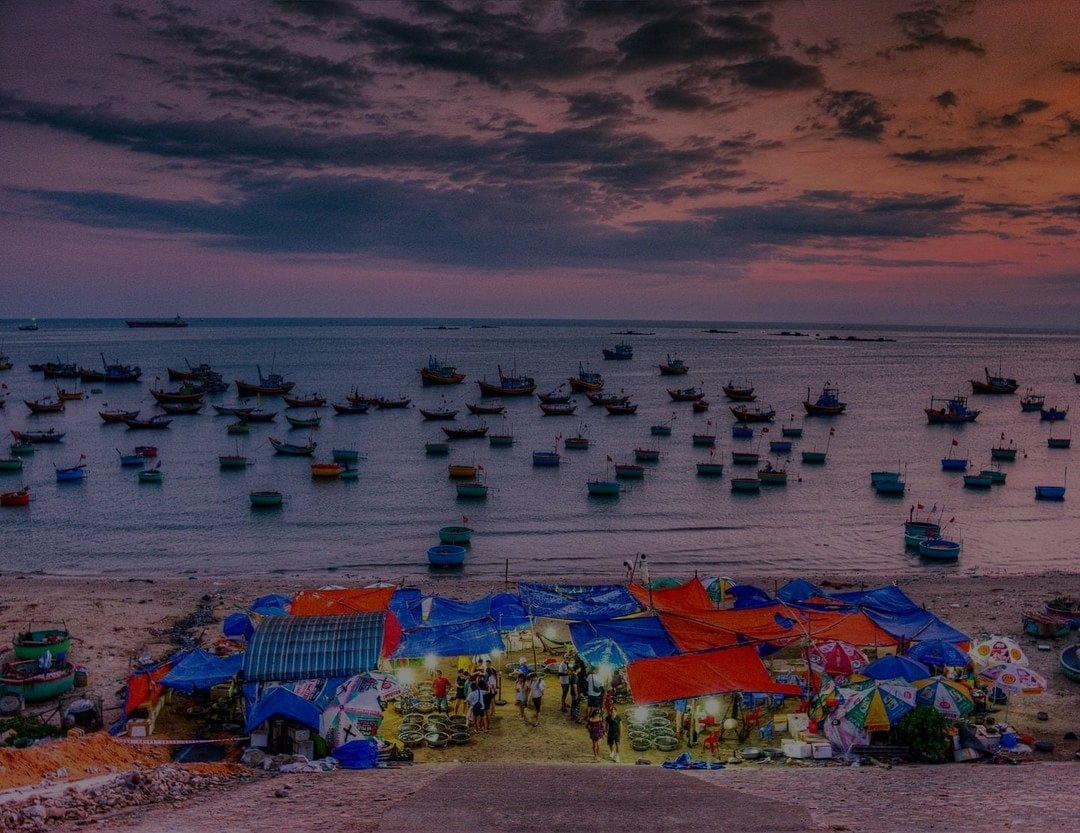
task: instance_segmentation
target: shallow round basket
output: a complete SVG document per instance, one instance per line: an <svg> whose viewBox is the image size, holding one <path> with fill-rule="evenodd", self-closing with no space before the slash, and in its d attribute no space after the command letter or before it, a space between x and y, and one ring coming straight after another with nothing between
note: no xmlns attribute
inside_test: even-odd
<svg viewBox="0 0 1080 833"><path fill-rule="evenodd" d="M649 750L652 746L652 741L647 737L641 737L631 740L631 748L637 751L644 751Z"/></svg>
<svg viewBox="0 0 1080 833"><path fill-rule="evenodd" d="M658 738L665 737L674 737L675 735L674 730L670 727L658 727L646 730L647 736L651 737L654 741Z"/></svg>
<svg viewBox="0 0 1080 833"><path fill-rule="evenodd" d="M429 748L443 748L448 744L450 737L446 732L432 732L424 735L424 741Z"/></svg>
<svg viewBox="0 0 1080 833"><path fill-rule="evenodd" d="M651 739L651 735L644 729L639 728L637 729L630 729L627 734L629 739L632 740L636 738Z"/></svg>
<svg viewBox="0 0 1080 833"><path fill-rule="evenodd" d="M407 733L400 736L400 739L405 746L411 748L415 748L423 745L425 741L424 735L420 733Z"/></svg>
<svg viewBox="0 0 1080 833"><path fill-rule="evenodd" d="M766 757L772 760L780 760L787 757L781 748L764 748L762 751Z"/></svg>
<svg viewBox="0 0 1080 833"><path fill-rule="evenodd" d="M449 723L449 718L447 715L440 713L435 713L428 716L427 721L429 723L436 723L444 726Z"/></svg>
<svg viewBox="0 0 1080 833"><path fill-rule="evenodd" d="M738 750L738 754L741 759L748 761L758 760L764 757L764 753L762 749L757 747L748 746Z"/></svg>
<svg viewBox="0 0 1080 833"><path fill-rule="evenodd" d="M454 732L450 735L452 743L459 745L467 744L470 740L470 734L466 731L461 731L459 732Z"/></svg>
<svg viewBox="0 0 1080 833"><path fill-rule="evenodd" d="M669 735L664 735L653 738L653 744L659 751L672 751L679 747L679 742L676 737Z"/></svg>
<svg viewBox="0 0 1080 833"><path fill-rule="evenodd" d="M663 718L655 717L648 720L645 727L650 731L658 729L672 729L672 722Z"/></svg>
<svg viewBox="0 0 1080 833"><path fill-rule="evenodd" d="M448 717L448 721L450 725L467 725L468 721L466 715L453 715Z"/></svg>
<svg viewBox="0 0 1080 833"><path fill-rule="evenodd" d="M422 700L417 703L416 709L422 714L429 714L435 711L435 705L433 700Z"/></svg>

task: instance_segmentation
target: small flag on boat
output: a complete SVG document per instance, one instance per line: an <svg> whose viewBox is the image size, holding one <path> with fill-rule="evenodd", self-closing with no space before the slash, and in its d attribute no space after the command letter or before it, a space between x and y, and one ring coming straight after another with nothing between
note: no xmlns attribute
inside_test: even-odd
<svg viewBox="0 0 1080 833"><path fill-rule="evenodd" d="M763 435L768 433L768 429L767 427L763 427L761 432Z"/></svg>
<svg viewBox="0 0 1080 833"><path fill-rule="evenodd" d="M468 524L469 520L468 516L462 515L462 520L463 524Z"/></svg>
<svg viewBox="0 0 1080 833"><path fill-rule="evenodd" d="M955 522L955 516L953 516L952 518L951 516L949 523L951 523Z"/></svg>
<svg viewBox="0 0 1080 833"><path fill-rule="evenodd" d="M86 459L86 455L81 453L79 457L80 461Z"/></svg>
<svg viewBox="0 0 1080 833"><path fill-rule="evenodd" d="M613 462L612 458L609 456L606 457L607 462Z"/></svg>
<svg viewBox="0 0 1080 833"><path fill-rule="evenodd" d="M958 446L958 441L955 439L953 439L951 443L953 447L954 446Z"/></svg>
<svg viewBox="0 0 1080 833"><path fill-rule="evenodd" d="M920 509L920 510L925 508L923 504L919 503L918 505L917 503L917 508Z"/></svg>
<svg viewBox="0 0 1080 833"><path fill-rule="evenodd" d="M478 471L483 471L484 469L482 465L477 465L477 467L476 467Z"/></svg>
<svg viewBox="0 0 1080 833"><path fill-rule="evenodd" d="M835 429L830 427L829 436L834 436L835 432Z"/></svg>
<svg viewBox="0 0 1080 833"><path fill-rule="evenodd" d="M1005 435L1003 431L1000 436L1000 439L1004 441L1005 439Z"/></svg>

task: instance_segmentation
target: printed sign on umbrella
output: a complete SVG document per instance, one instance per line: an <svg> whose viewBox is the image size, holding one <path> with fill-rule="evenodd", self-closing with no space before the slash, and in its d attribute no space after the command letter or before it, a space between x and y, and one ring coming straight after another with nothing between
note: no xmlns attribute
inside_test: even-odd
<svg viewBox="0 0 1080 833"><path fill-rule="evenodd" d="M1027 665L1028 661L1021 648L1012 638L1004 636L988 636L972 645L969 653L977 668L998 664L1014 664Z"/></svg>
<svg viewBox="0 0 1080 833"><path fill-rule="evenodd" d="M868 662L866 655L859 649L845 642L829 640L814 645L810 648L809 655L810 666L814 670L819 672L823 671L831 675L846 677L859 672Z"/></svg>
<svg viewBox="0 0 1080 833"><path fill-rule="evenodd" d="M1001 663L986 667L978 671L978 677L989 682L994 686L1007 693L1040 694L1046 690L1046 680L1026 666L1013 663Z"/></svg>
<svg viewBox="0 0 1080 833"><path fill-rule="evenodd" d="M921 705L930 705L947 717L953 720L958 720L974 711L974 702L969 688L965 684L947 679L941 676L920 682L916 695L916 704Z"/></svg>
<svg viewBox="0 0 1080 833"><path fill-rule="evenodd" d="M915 706L915 690L909 686L895 686L891 684L872 681L872 685L847 697L838 710L838 715L849 721L853 726L870 732L887 730Z"/></svg>
<svg viewBox="0 0 1080 833"><path fill-rule="evenodd" d="M401 689L394 678L388 675L376 673L365 673L348 678L338 686L333 700L323 711L320 722L320 730L333 748L353 740L375 735L381 722L383 703L400 693Z"/></svg>

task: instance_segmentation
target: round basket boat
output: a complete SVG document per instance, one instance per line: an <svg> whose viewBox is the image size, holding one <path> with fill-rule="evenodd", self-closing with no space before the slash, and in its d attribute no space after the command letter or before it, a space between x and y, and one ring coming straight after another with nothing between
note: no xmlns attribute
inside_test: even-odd
<svg viewBox="0 0 1080 833"><path fill-rule="evenodd" d="M672 751L678 747L679 743L678 739L673 736L667 735L659 736L653 739L653 744L659 751Z"/></svg>
<svg viewBox="0 0 1080 833"><path fill-rule="evenodd" d="M448 744L450 737L446 732L430 732L423 736L423 740L429 748L443 748Z"/></svg>
<svg viewBox="0 0 1080 833"><path fill-rule="evenodd" d="M453 715L448 717L448 723L451 725L456 725L467 726L468 720L465 715Z"/></svg>
<svg viewBox="0 0 1080 833"><path fill-rule="evenodd" d="M639 737L639 738L631 740L631 747L636 751L644 751L649 750L652 746L652 741L646 737Z"/></svg>

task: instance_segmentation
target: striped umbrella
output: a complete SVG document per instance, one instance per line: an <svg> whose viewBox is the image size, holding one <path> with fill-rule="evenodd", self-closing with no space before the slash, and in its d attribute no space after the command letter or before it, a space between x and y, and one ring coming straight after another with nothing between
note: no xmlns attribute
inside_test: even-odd
<svg viewBox="0 0 1080 833"><path fill-rule="evenodd" d="M872 680L872 685L864 690L846 689L850 693L838 710L838 714L856 727L870 732L887 730L915 706L915 689L909 686L899 686Z"/></svg>
<svg viewBox="0 0 1080 833"><path fill-rule="evenodd" d="M939 676L917 683L916 701L917 705L930 705L950 719L958 720L974 711L974 704L970 689L965 684Z"/></svg>
<svg viewBox="0 0 1080 833"><path fill-rule="evenodd" d="M811 668L816 671L823 671L831 675L849 676L860 671L868 662L866 655L860 650L851 644L835 640L827 640L813 645L809 652L809 659Z"/></svg>

